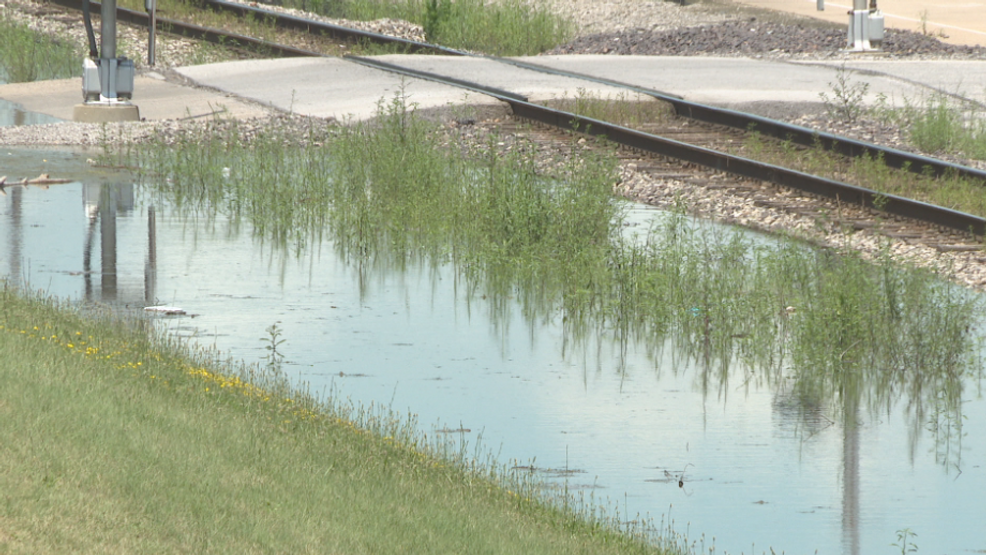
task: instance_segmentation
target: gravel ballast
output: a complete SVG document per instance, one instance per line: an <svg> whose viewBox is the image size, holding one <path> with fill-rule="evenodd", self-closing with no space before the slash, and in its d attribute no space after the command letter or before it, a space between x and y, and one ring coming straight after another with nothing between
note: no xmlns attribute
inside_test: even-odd
<svg viewBox="0 0 986 555"><path fill-rule="evenodd" d="M707 56L843 58L848 55L842 51L847 41L845 28L823 27L799 23L783 23L750 17L743 19L677 29L661 30L631 28L582 36L567 44L551 50L547 54L582 54ZM881 55L892 59L915 58L986 59L986 48L947 44L934 37L911 31L887 29Z"/></svg>

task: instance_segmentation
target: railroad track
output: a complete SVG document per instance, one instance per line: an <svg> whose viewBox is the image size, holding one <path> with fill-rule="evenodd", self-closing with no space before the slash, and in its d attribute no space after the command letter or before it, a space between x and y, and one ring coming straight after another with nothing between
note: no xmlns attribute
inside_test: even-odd
<svg viewBox="0 0 986 555"><path fill-rule="evenodd" d="M463 88L491 96L509 104L516 117L558 129L605 137L609 141L634 151L681 161L675 174L696 166L750 180L768 183L836 201L841 205L873 210L897 217L925 222L936 227L981 237L986 235L986 219L980 217L914 200L880 193L858 186L754 160L699 144L681 134L676 138L666 129L637 130L533 103L521 95L444 75L422 71L372 58L348 55L344 59L377 69ZM481 56L494 61L532 71L549 73L617 87L655 99L670 106L678 117L700 128L699 135L721 134L724 127L743 134L754 130L761 135L804 146L820 147L846 157L880 158L889 167L931 176L960 176L986 185L986 172L931 158L833 135L753 115L691 102L667 93L576 73L559 71L523 61ZM376 34L281 14L256 7L219 0L199 0L204 7L228 12L237 16L264 18L279 27L332 37L336 39L389 45L405 52L423 52L455 56L478 56L473 54L419 42ZM321 56L315 53L177 21L157 18L162 30L194 38L251 48L270 56ZM147 26L149 19L145 13L119 9L118 21ZM52 0L55 4L74 9L81 9L82 0ZM733 188L751 190L749 184Z"/></svg>

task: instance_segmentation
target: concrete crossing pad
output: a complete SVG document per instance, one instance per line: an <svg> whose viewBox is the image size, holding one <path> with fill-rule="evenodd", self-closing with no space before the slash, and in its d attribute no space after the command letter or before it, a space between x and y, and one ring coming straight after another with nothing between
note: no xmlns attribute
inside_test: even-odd
<svg viewBox="0 0 986 555"><path fill-rule="evenodd" d="M181 68L177 72L196 83L260 103L282 111L323 118L333 117L340 120L365 119L375 115L381 103L386 103L402 92L410 103L424 110L470 105L505 111L501 103L489 97L466 92L458 88L422 80L409 78L367 67L339 58L293 58L274 60L247 60Z"/></svg>
<svg viewBox="0 0 986 555"><path fill-rule="evenodd" d="M540 56L517 59L550 68L587 74L681 96L689 100L747 111L770 117L781 117L823 109L820 94L832 95L840 73L867 89L866 102L874 102L880 94L900 105L904 99L918 100L943 91L986 104L986 61L908 61L860 58L847 61L791 61L739 58L626 56L590 56ZM133 100L144 119L153 120L201 117L216 113L238 118L255 117L273 110L341 120L367 119L402 91L419 111L438 110L465 117L485 117L507 112L506 105L484 94L364 66L341 58L295 58L291 59L235 61L176 69L184 83L149 74L136 77ZM538 101L589 94L605 98L633 98L626 91L595 82L533 71L483 58L418 55L388 55L373 58L512 92ZM73 107L82 100L81 78L35 83L0 85L0 98L22 105L24 109L71 121Z"/></svg>

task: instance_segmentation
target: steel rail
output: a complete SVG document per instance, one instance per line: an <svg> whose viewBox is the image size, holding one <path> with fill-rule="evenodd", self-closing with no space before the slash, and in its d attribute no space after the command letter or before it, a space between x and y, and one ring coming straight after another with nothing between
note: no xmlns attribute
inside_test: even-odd
<svg viewBox="0 0 986 555"><path fill-rule="evenodd" d="M986 171L892 148L877 145L751 114L689 101L679 96L622 82L570 71L560 70L521 60L489 57L495 60L522 68L549 74L585 80L636 92L671 104L679 116L716 125L721 125L747 131L753 131L782 140L806 146L817 146L845 156L857 158L867 156L873 159L880 159L888 166L924 175L962 177L986 183Z"/></svg>
<svg viewBox="0 0 986 555"><path fill-rule="evenodd" d="M508 103L516 116L560 128L600 137L620 145L697 164L711 169L768 182L853 205L876 209L889 214L923 221L963 232L970 232L980 236L986 234L986 219L969 214L919 201L882 193L830 179L686 143L533 103L521 95L481 85L359 56L346 56L346 59L374 68L480 92Z"/></svg>
<svg viewBox="0 0 986 555"><path fill-rule="evenodd" d="M521 95L483 85L361 57L348 55L344 59L380 69L480 92L507 102L518 116L561 128L604 137L615 143L750 178L762 180L855 205L876 208L884 212L978 235L986 235L986 219L922 202L891 195L697 146L531 103ZM425 43L370 33L218 0L201 0L207 4L242 15L250 14L273 19L277 25L342 37L359 37L369 41L401 45L408 51L430 50L450 55L479 57L528 69L625 88L670 103L679 115L704 122L758 132L804 145L820 145L847 156L868 156L882 159L889 166L937 176L952 175L986 181L986 172L931 158L833 135L749 114L687 101L677 96L646 88L578 73L558 70L518 60L476 55ZM189 36L226 44L235 41L269 53L285 56L323 56L316 53L176 21L158 18L159 22ZM146 26L150 18L144 13L118 8L118 20ZM81 9L81 0L51 0L57 4L74 9Z"/></svg>
<svg viewBox="0 0 986 555"><path fill-rule="evenodd" d="M848 157L879 159L888 166L924 175L961 177L986 183L986 172L949 162L811 129L755 115L685 100L679 96L656 90L576 72L560 70L529 62L514 59L475 54L431 44L372 33L292 16L225 0L200 0L203 4L243 16L249 14L259 17L272 18L276 25L341 38L354 38L374 43L400 46L405 52L428 52L445 55L479 57L525 69L593 82L633 91L671 104L677 115L702 122L730 127L746 131L755 131L764 135L810 147L820 147Z"/></svg>

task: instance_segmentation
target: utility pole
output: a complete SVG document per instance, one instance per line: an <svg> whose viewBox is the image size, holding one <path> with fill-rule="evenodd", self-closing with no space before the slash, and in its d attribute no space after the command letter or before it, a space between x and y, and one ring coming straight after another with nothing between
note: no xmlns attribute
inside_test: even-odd
<svg viewBox="0 0 986 555"><path fill-rule="evenodd" d="M884 35L884 17L877 7L876 0L861 0L853 0L853 10L849 12L850 20L848 32L848 42L847 49L852 52L867 52L880 51ZM817 0L821 3L825 0Z"/></svg>
<svg viewBox="0 0 986 555"><path fill-rule="evenodd" d="M95 47L88 7L88 0L84 0L85 6L84 12L85 22L89 35L91 56L83 60L83 104L75 105L73 120L85 122L101 122L134 121L139 120L138 108L130 102L133 93L134 67L132 60L116 56L117 0L103 0L101 5L100 50L98 56L93 55Z"/></svg>

